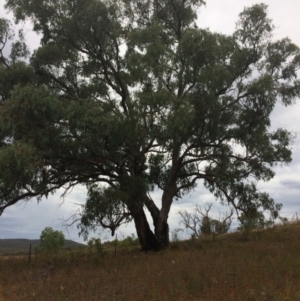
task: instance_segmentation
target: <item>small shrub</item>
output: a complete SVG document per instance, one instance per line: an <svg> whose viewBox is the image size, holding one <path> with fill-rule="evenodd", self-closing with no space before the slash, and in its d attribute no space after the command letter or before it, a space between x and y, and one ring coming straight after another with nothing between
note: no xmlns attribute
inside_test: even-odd
<svg viewBox="0 0 300 301"><path fill-rule="evenodd" d="M138 247L140 245L138 240L133 233L132 235L131 233L131 236L128 236L122 240L118 241L117 240L117 245L119 248L123 248Z"/></svg>
<svg viewBox="0 0 300 301"><path fill-rule="evenodd" d="M64 246L65 240L64 234L60 231L56 231L54 230L50 227L46 227L41 233L40 238L40 244L36 247L35 248L35 252L38 253L47 253L56 254L62 250Z"/></svg>
<svg viewBox="0 0 300 301"><path fill-rule="evenodd" d="M243 240L248 240L250 234L252 230L257 229L262 229L267 228L273 225L273 221L269 220L266 219L262 211L256 211L251 214L246 215L245 213L242 213L240 217L239 216L240 226L236 229L242 233Z"/></svg>
<svg viewBox="0 0 300 301"><path fill-rule="evenodd" d="M89 254L103 255L103 249L100 238L91 238L88 242L88 246Z"/></svg>

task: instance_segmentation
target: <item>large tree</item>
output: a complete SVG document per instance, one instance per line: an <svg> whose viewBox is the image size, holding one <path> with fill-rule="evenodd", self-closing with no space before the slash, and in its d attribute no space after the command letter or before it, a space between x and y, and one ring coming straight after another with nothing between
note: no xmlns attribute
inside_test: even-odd
<svg viewBox="0 0 300 301"><path fill-rule="evenodd" d="M87 201L82 214L82 227L103 226L114 230L122 223L133 220L143 250L158 249L168 246L168 217L173 201L192 191L199 181L222 202L231 204L237 211L251 214L259 209L268 210L275 217L280 207L268 194L259 192L256 187L258 180L269 181L274 175L272 168L278 162L291 162L290 142L293 135L284 129L270 130L270 115L277 101L289 106L300 95L300 84L296 77L300 63L300 50L288 38L274 42L271 38L273 26L267 15L267 6L260 4L247 8L240 14L234 33L230 36L198 28L196 24L197 8L205 2L196 0L6 0L6 8L12 10L17 21L31 20L34 30L41 35L41 44L26 64L16 55L6 58L2 55L0 64L0 144L0 210L24 200L44 197L60 188L68 189L76 185L85 185L88 189ZM161 206L157 205L150 196L154 188L162 190ZM145 214L146 208L151 213L154 231L150 227ZM21 41L17 50L17 54L25 54Z"/></svg>

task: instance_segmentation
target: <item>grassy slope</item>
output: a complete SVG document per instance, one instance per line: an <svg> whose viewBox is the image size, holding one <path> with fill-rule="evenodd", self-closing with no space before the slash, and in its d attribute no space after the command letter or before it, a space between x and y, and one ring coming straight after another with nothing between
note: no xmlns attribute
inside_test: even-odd
<svg viewBox="0 0 300 301"><path fill-rule="evenodd" d="M300 224L293 224L272 229L252 233L249 241L243 243L240 239L241 235L237 233L217 237L215 242L210 238L193 241L182 242L175 248L156 253L141 253L137 251L125 252L118 251L116 258L109 252L103 256L92 255L70 252L65 254L60 258L34 258L30 268L26 258L0 260L0 278L2 282L4 300L53 301L61 300L84 301L103 300L178 301L188 300L217 301L269 301L300 301Z"/></svg>

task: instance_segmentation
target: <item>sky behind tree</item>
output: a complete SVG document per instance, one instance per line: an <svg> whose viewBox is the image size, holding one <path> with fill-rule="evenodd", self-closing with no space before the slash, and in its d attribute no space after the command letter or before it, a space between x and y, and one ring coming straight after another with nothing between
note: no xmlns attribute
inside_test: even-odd
<svg viewBox="0 0 300 301"><path fill-rule="evenodd" d="M78 236L78 231L76 227L65 229L63 221L78 211L78 204L83 204L85 200L85 191L84 187L75 189L63 199L60 198L60 192L50 196L37 205L37 201L24 202L12 207L7 208L0 218L0 238L27 238L31 239L38 238L42 230L48 226L65 233L66 238L78 241L83 241ZM293 160L288 166L284 165L275 167L276 176L269 182L259 184L260 189L267 192L278 202L284 204L280 215L291 218L298 212L300 215L300 138L296 137L292 146ZM239 14L245 6L250 6L262 1L246 0L206 0L206 6L199 8L198 26L202 28L208 28L212 31L227 34L232 34ZM262 2L269 6L269 16L273 21L275 27L273 39L277 40L288 36L296 45L300 46L300 36L298 28L299 22L300 2L293 0L266 0ZM214 201L214 197L200 183L194 192L179 201L175 201L170 213L169 223L171 231L179 226L179 220L178 209L193 209L194 205ZM282 127L296 133L300 132L300 101L287 108L278 103L271 117L273 129ZM38 45L40 39L30 31L30 23L24 25L26 40L32 52ZM119 237L135 233L134 225L131 224L117 231ZM12 18L12 15L5 11L3 7L5 0L0 0L0 17ZM218 216L220 210L225 210L215 202L212 213ZM159 200L159 192L154 192L153 199ZM102 234L103 239L109 238L109 235Z"/></svg>

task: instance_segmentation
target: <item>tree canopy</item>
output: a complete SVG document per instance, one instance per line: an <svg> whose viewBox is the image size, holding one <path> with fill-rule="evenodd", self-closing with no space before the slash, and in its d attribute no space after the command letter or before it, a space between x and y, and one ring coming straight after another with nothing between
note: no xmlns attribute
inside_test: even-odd
<svg viewBox="0 0 300 301"><path fill-rule="evenodd" d="M143 250L158 249L168 246L168 217L173 201L191 192L198 183L205 186L217 199L234 207L237 212L251 213L256 210L268 210L275 218L281 207L266 193L257 190L258 180L268 181L274 176L273 165L291 162L291 133L284 129L271 130L270 115L277 101L290 106L300 95L300 83L296 75L300 64L300 49L287 38L277 41L271 40L273 25L267 14L267 5L259 4L244 9L239 16L234 33L229 36L199 28L196 23L198 7L205 3L201 0L25 0L6 0L6 8L13 11L17 23L29 19L33 25L33 30L42 36L40 47L26 60L27 51L21 35L9 58L4 56L3 49L10 36L9 23L1 19L0 29L0 211L22 200L46 197L60 188L67 190L77 185L84 185L89 189L81 220L82 232L98 225L114 230L122 223L133 220ZM160 206L151 197L152 189L161 189L162 195ZM151 213L154 232L147 221L145 209Z"/></svg>
<svg viewBox="0 0 300 301"><path fill-rule="evenodd" d="M42 252L57 253L61 250L62 250L64 246L65 240L64 234L60 231L52 230L54 229L50 227L46 227L41 233L40 238L40 244L35 248L35 252L41 253Z"/></svg>

